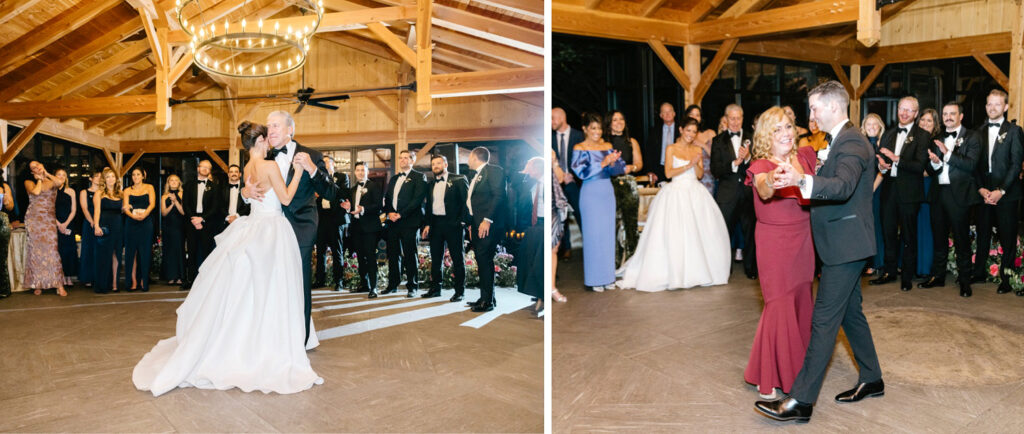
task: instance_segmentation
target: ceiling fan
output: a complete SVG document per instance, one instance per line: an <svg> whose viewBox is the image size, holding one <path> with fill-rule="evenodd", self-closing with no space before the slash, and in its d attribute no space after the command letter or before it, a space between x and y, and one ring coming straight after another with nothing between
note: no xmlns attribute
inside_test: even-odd
<svg viewBox="0 0 1024 434"><path fill-rule="evenodd" d="M336 110L340 107L333 105L325 104L323 102L343 100L347 100L351 97L346 94L326 96L313 98L315 91L312 87L308 87L304 88L300 88L294 95L299 104L294 113L297 114L303 110L306 105L332 110Z"/></svg>

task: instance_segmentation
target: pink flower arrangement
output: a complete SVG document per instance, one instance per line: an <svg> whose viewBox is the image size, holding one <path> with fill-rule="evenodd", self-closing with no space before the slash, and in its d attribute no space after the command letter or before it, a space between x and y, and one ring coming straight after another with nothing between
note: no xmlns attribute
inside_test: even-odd
<svg viewBox="0 0 1024 434"><path fill-rule="evenodd" d="M997 250L995 249L990 249L989 254L989 256L996 255L1000 253L1002 252L997 252Z"/></svg>
<svg viewBox="0 0 1024 434"><path fill-rule="evenodd" d="M997 264L992 264L991 266L990 264L989 272L991 276L996 276L998 273L999 268Z"/></svg>
<svg viewBox="0 0 1024 434"><path fill-rule="evenodd" d="M1019 267L1018 268L1022 266L1022 261L1024 261L1024 257L1017 257L1015 261L1015 267Z"/></svg>
<svg viewBox="0 0 1024 434"><path fill-rule="evenodd" d="M949 239L949 247L952 247L953 245L953 240L951 239Z"/></svg>
<svg viewBox="0 0 1024 434"><path fill-rule="evenodd" d="M495 265L494 267L494 271L496 272L500 272L501 271L499 266Z"/></svg>
<svg viewBox="0 0 1024 434"><path fill-rule="evenodd" d="M1002 246L999 246L997 249L997 253L1001 255L1003 254L1003 250Z"/></svg>

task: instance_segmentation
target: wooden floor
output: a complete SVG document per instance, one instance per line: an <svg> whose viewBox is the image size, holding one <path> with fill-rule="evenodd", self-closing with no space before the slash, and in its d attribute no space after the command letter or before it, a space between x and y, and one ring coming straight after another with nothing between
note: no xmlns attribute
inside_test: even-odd
<svg viewBox="0 0 1024 434"><path fill-rule="evenodd" d="M743 374L762 307L759 285L744 278L741 265L735 265L729 285L656 293L617 290L603 293L585 292L582 287L582 268L578 249L570 263L560 263L558 286L569 302L552 306L553 432L746 432L796 429L806 432L1024 432L1024 306L1024 297L997 295L993 284L975 285L973 298L962 299L953 285L940 289L916 289L903 294L895 284L864 288L864 306L873 334L887 388L885 397L844 405L833 402L834 395L855 385L857 377L848 346L842 334L809 425L799 426L771 421L754 412L757 390L743 381Z"/></svg>
<svg viewBox="0 0 1024 434"><path fill-rule="evenodd" d="M524 309L499 316L479 329L460 325L481 315L461 310L408 323L409 312L428 306L448 306L452 290L430 304L401 306L421 300L408 301L402 296L383 297L372 306L353 304L367 301L364 295L346 295L324 291L315 296L314 307L330 308L313 314L318 328L348 330L343 336L323 340L320 347L308 353L313 367L326 382L308 391L290 395L179 389L157 398L135 389L130 379L134 365L160 339L174 335L175 311L186 293L164 286L155 286L152 292L100 296L79 287L64 299L49 291L40 296L20 292L0 303L0 431L39 432L277 432L538 432L543 431L543 323ZM383 325L373 325L373 318L406 318ZM365 325L360 333L345 328L346 324Z"/></svg>

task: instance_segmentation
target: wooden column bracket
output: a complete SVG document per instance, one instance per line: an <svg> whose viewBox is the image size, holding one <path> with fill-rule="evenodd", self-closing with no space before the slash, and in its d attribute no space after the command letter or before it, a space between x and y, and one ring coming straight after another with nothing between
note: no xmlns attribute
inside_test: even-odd
<svg viewBox="0 0 1024 434"><path fill-rule="evenodd" d="M1007 75L1002 72L999 67L992 62L988 55L981 53L973 53L972 55L979 63L1003 89L1009 91L1010 85L1010 81Z"/></svg>
<svg viewBox="0 0 1024 434"><path fill-rule="evenodd" d="M881 11L876 8L876 0L858 0L859 4L859 16L857 22L857 38L860 43L866 47L870 47L876 45L880 41L881 35Z"/></svg>
<svg viewBox="0 0 1024 434"><path fill-rule="evenodd" d="M216 154L214 150L213 150L208 147L204 147L204 151L210 158L214 162L219 166L227 173L229 165L221 158Z"/></svg>
<svg viewBox="0 0 1024 434"><path fill-rule="evenodd" d="M856 92L847 75L842 66L839 63L833 62L830 64L833 70L836 74L839 82L845 87L849 95L853 96Z"/></svg>
<svg viewBox="0 0 1024 434"><path fill-rule="evenodd" d="M104 156L108 163L108 167L117 172L115 173L121 173L114 157L110 151L104 148Z"/></svg>
<svg viewBox="0 0 1024 434"><path fill-rule="evenodd" d="M384 114L393 122L397 125L400 124L400 119L398 111L394 109L385 102L379 95L374 95L367 98L372 103Z"/></svg>
<svg viewBox="0 0 1024 434"><path fill-rule="evenodd" d="M145 151L140 149L134 153L127 163L122 166L119 171L120 177L124 177L131 169L134 164L141 158Z"/></svg>
<svg viewBox="0 0 1024 434"><path fill-rule="evenodd" d="M432 148L439 142L436 141L432 141L424 144L424 146L417 152L415 156L415 160L418 161L427 155Z"/></svg>
<svg viewBox="0 0 1024 434"><path fill-rule="evenodd" d="M431 57L432 45L430 34L433 5L432 0L418 0L417 5L417 35L417 49L416 84L417 82L416 111L425 118L432 111L431 92L430 82L432 71Z"/></svg>
<svg viewBox="0 0 1024 434"><path fill-rule="evenodd" d="M691 86L691 83L688 74L678 63L663 43L654 39L648 40L648 44L677 81L683 88L689 90Z"/></svg>
<svg viewBox="0 0 1024 434"><path fill-rule="evenodd" d="M886 65L885 63L875 64L870 72L862 81L859 86L856 90L856 98L860 98L871 86L880 74Z"/></svg>
<svg viewBox="0 0 1024 434"><path fill-rule="evenodd" d="M397 36L381 23L367 23L367 28L379 39L386 44L408 64L416 67L418 62L416 52L409 47Z"/></svg>
<svg viewBox="0 0 1024 434"><path fill-rule="evenodd" d="M41 118L34 120L17 134L7 147L0 159L0 167L5 168L12 162L17 154L29 143L31 139L39 130L46 118Z"/></svg>
<svg viewBox="0 0 1024 434"><path fill-rule="evenodd" d="M735 48L739 41L738 39L730 39L723 42L715 56L701 75L700 83L698 84L694 93L695 104L699 103L710 87L712 83L717 77L724 64Z"/></svg>

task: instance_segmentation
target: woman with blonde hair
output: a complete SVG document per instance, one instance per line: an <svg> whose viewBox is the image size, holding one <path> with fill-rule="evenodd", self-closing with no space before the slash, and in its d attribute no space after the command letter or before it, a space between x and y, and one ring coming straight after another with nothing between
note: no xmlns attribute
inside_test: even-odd
<svg viewBox="0 0 1024 434"><path fill-rule="evenodd" d="M176 174L171 174L167 178L161 200L161 211L163 227L161 232L163 277L167 279L169 285L181 285L184 274L184 240L185 218L182 203L182 181Z"/></svg>
<svg viewBox="0 0 1024 434"><path fill-rule="evenodd" d="M93 198L93 220L95 224L94 234L97 238L96 276L94 291L98 293L117 292L119 269L122 259L123 231L123 222L122 211L123 195L120 179L116 172L110 167L103 169L102 176L103 183Z"/></svg>
<svg viewBox="0 0 1024 434"><path fill-rule="evenodd" d="M813 173L817 158L812 148L795 146L796 130L791 120L780 107L772 107L760 116L753 137L752 156L753 160L747 172L746 184L753 188L756 220L755 239L757 265L764 302L764 309L758 325L744 378L749 383L757 385L762 398L775 399L777 388L788 394L801 368L810 338L812 310L813 305L811 296L815 265L815 256L810 221L809 201L802 199L798 187L789 187L777 190L773 188L774 178L780 166L802 173Z"/></svg>
<svg viewBox="0 0 1024 434"><path fill-rule="evenodd" d="M864 274L871 276L884 267L884 239L881 222L881 215L880 211L881 203L881 194L878 188L882 181L882 174L877 172L873 186L873 209L877 252L874 258L870 260ZM875 154L878 154L880 149L879 141L885 130L885 125L880 116L874 113L868 113L862 122L860 129L872 146Z"/></svg>

